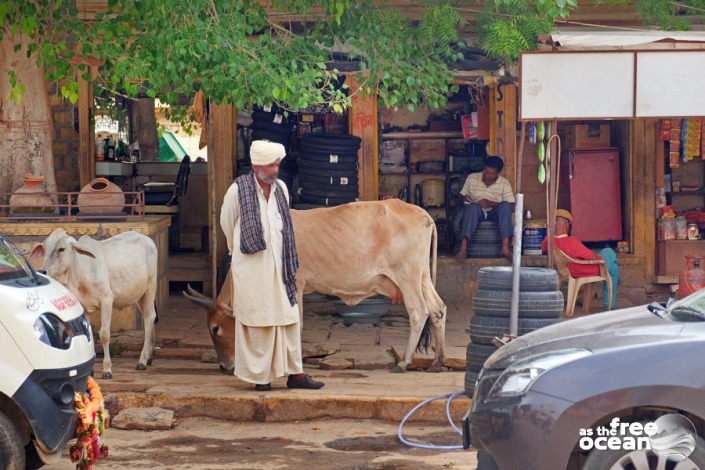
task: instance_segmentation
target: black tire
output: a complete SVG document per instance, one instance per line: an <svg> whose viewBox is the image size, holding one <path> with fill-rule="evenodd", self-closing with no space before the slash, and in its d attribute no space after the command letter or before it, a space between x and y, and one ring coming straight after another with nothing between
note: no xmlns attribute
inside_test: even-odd
<svg viewBox="0 0 705 470"><path fill-rule="evenodd" d="M353 170L346 170L323 168L303 168L299 165L299 175L303 175L305 177L326 177L330 178L351 177L357 177L358 173L357 169Z"/></svg>
<svg viewBox="0 0 705 470"><path fill-rule="evenodd" d="M472 258L499 258L501 250L501 244L474 244L470 242L468 245L467 257Z"/></svg>
<svg viewBox="0 0 705 470"><path fill-rule="evenodd" d="M470 321L470 338L473 344L477 344L492 345L492 340L495 336L501 338L505 333L509 333L510 318L506 317L491 317L487 316L473 315ZM518 327L518 335L520 336L539 329L560 322L559 318L519 318Z"/></svg>
<svg viewBox="0 0 705 470"><path fill-rule="evenodd" d="M354 163L358 162L358 153L349 153L327 152L318 151L314 152L302 150L301 159L310 161L334 163L342 162Z"/></svg>
<svg viewBox="0 0 705 470"><path fill-rule="evenodd" d="M520 290L530 292L542 292L557 291L559 287L558 275L556 271L551 269L532 267L522 267L520 270ZM484 267L479 270L477 278L478 289L487 290L511 291L513 271L511 267Z"/></svg>
<svg viewBox="0 0 705 470"><path fill-rule="evenodd" d="M267 122L274 123L277 115L281 116L281 124L288 123L288 118L283 113L271 112L266 112L262 110L253 110L251 115L254 122Z"/></svg>
<svg viewBox="0 0 705 470"><path fill-rule="evenodd" d="M469 343L466 350L467 370L475 372L479 372L483 367L483 365L487 358L493 354L498 348L493 345L489 345Z"/></svg>
<svg viewBox="0 0 705 470"><path fill-rule="evenodd" d="M313 188L305 187L300 188L299 194L303 196L325 199L326 198L355 199L359 197L359 192L358 188L342 190L325 190L322 186L312 187Z"/></svg>
<svg viewBox="0 0 705 470"><path fill-rule="evenodd" d="M519 305L519 318L556 318L560 317L564 309L564 300L562 292L558 291L551 292L520 292ZM474 315L497 317L509 317L512 291L499 291L481 290L479 289L474 292L472 301L473 311Z"/></svg>
<svg viewBox="0 0 705 470"><path fill-rule="evenodd" d="M315 161L310 161L300 158L298 161L299 169L308 170L314 169L321 170L333 170L349 172L358 171L358 165L356 162L352 163L348 162L340 163L331 163Z"/></svg>
<svg viewBox="0 0 705 470"><path fill-rule="evenodd" d="M332 186L355 187L359 187L359 179L356 172L354 176L344 177L334 177L312 176L307 173L299 173L300 184L304 185L327 185Z"/></svg>
<svg viewBox="0 0 705 470"><path fill-rule="evenodd" d="M649 469L664 468L670 468L667 462L664 466L658 466L665 463L665 458L659 457L651 450L632 451L628 450L599 450L593 449L588 456L581 470L596 470L609 469L619 465L619 468L637 468L633 462L649 462ZM705 440L696 434L695 450L684 460L678 463L678 468L692 468L705 469ZM630 453L633 456L640 453L642 457L638 460L629 457ZM646 425L647 421L640 424ZM669 463L674 464L670 460Z"/></svg>
<svg viewBox="0 0 705 470"><path fill-rule="evenodd" d="M298 210L308 210L313 209L327 207L323 205L305 204L297 204L293 206L293 209Z"/></svg>
<svg viewBox="0 0 705 470"><path fill-rule="evenodd" d="M273 122L261 121L254 121L251 126L251 128L253 131L262 131L281 135L291 139L291 127L287 124L278 124Z"/></svg>
<svg viewBox="0 0 705 470"><path fill-rule="evenodd" d="M468 397L472 398L475 388L477 380L479 373L474 371L466 370L464 380L464 385L465 393Z"/></svg>
<svg viewBox="0 0 705 470"><path fill-rule="evenodd" d="M12 470L25 468L25 449L22 443L21 437L13 422L2 412L0 412L0 470Z"/></svg>
<svg viewBox="0 0 705 470"><path fill-rule="evenodd" d="M483 451L477 451L477 465L476 470L499 470L498 466L492 457L487 453Z"/></svg>
<svg viewBox="0 0 705 470"><path fill-rule="evenodd" d="M322 147L328 149L336 148L349 149L356 149L360 147L361 143L361 138L353 135L339 134L331 134L322 133L318 134L304 134L301 139L301 143L302 147Z"/></svg>
<svg viewBox="0 0 705 470"><path fill-rule="evenodd" d="M298 197L300 202L306 204L310 204L326 206L336 206L356 201L356 198L319 198L302 195Z"/></svg>
<svg viewBox="0 0 705 470"><path fill-rule="evenodd" d="M252 140L266 140L282 144L284 146L287 153L291 150L291 139L281 134L274 133L265 131L252 131Z"/></svg>

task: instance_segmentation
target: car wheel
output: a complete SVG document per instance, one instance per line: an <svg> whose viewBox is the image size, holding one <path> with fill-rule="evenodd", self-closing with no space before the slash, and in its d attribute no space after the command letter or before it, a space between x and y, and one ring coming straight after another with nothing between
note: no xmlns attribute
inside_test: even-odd
<svg viewBox="0 0 705 470"><path fill-rule="evenodd" d="M358 187L359 183L359 179L357 174L350 177L329 177L311 176L307 174L300 173L299 178L302 185L305 185L309 183L315 185L326 185L335 186L352 187L350 186Z"/></svg>
<svg viewBox="0 0 705 470"><path fill-rule="evenodd" d="M479 373L474 371L467 370L465 373L464 383L465 393L468 397L472 398L478 377Z"/></svg>
<svg viewBox="0 0 705 470"><path fill-rule="evenodd" d="M483 365L487 358L499 349L493 345L488 345L469 343L467 347L466 354L467 371L478 372L483 368Z"/></svg>
<svg viewBox="0 0 705 470"><path fill-rule="evenodd" d="M509 327L510 319L507 317L493 317L473 315L470 321L470 336L472 343L479 344L491 345L494 337L502 337L505 333L509 333ZM518 335L520 336L539 329L559 322L559 318L519 318L518 327Z"/></svg>
<svg viewBox="0 0 705 470"><path fill-rule="evenodd" d="M323 168L304 168L299 165L299 175L304 177L304 179L308 177L316 177L339 178L358 178L358 172L357 168L352 170L346 170Z"/></svg>
<svg viewBox="0 0 705 470"><path fill-rule="evenodd" d="M299 201L304 204L309 204L327 206L336 206L358 201L356 198L323 198L309 197L305 195L299 195Z"/></svg>
<svg viewBox="0 0 705 470"><path fill-rule="evenodd" d="M501 243L489 244L482 244L470 242L468 244L467 257L472 258L496 258L500 257L501 249Z"/></svg>
<svg viewBox="0 0 705 470"><path fill-rule="evenodd" d="M21 438L16 428L10 419L4 413L0 412L0 470L4 470L25 469L25 449L21 442Z"/></svg>
<svg viewBox="0 0 705 470"><path fill-rule="evenodd" d="M705 469L705 441L700 436L696 436L696 447L692 454L684 460L679 462L674 462L656 454L650 450L614 450L604 451L594 450L590 453L581 470L659 470L663 469L684 470L698 470Z"/></svg>
<svg viewBox="0 0 705 470"><path fill-rule="evenodd" d="M519 297L519 317L530 318L556 318L560 317L564 309L564 298L562 292L558 291L552 292L520 292ZM478 289L473 293L472 306L474 315L497 317L509 317L510 313L512 291L495 291Z"/></svg>
<svg viewBox="0 0 705 470"><path fill-rule="evenodd" d="M359 197L359 191L357 187L350 187L340 186L334 187L318 185L313 185L309 186L304 184L299 191L300 195L308 197L321 198L345 198L354 199Z"/></svg>
<svg viewBox="0 0 705 470"><path fill-rule="evenodd" d="M354 163L358 162L358 153L352 153L332 152L316 151L315 152L309 151L302 151L300 158L305 160L326 162L330 163L345 162L349 162Z"/></svg>
<svg viewBox="0 0 705 470"><path fill-rule="evenodd" d="M520 290L526 292L546 292L557 291L559 286L559 281L557 272L551 269L532 267L522 267L520 270ZM513 271L511 267L486 267L479 270L477 278L478 289L500 291L512 291Z"/></svg>

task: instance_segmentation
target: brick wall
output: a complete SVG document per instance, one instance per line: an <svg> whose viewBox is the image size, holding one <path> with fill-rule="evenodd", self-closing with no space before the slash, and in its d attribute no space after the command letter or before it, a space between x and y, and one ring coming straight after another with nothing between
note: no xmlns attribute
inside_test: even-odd
<svg viewBox="0 0 705 470"><path fill-rule="evenodd" d="M72 114L73 106L69 101L62 98L60 91L60 85L50 84L48 88L54 125L54 135L52 146L54 161L54 167L58 191L80 191L78 160L79 150L79 134L74 130Z"/></svg>

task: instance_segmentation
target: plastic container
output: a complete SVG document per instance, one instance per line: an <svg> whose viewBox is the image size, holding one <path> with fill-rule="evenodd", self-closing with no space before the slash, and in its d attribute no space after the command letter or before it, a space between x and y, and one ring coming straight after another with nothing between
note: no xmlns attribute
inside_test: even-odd
<svg viewBox="0 0 705 470"><path fill-rule="evenodd" d="M533 220L526 223L523 232L522 241L523 255L530 256L540 256L542 253L541 245L543 240L547 235L546 220Z"/></svg>
<svg viewBox="0 0 705 470"><path fill-rule="evenodd" d="M676 240L686 240L688 233L688 223L686 218L682 216L678 216L675 220L676 224Z"/></svg>
<svg viewBox="0 0 705 470"><path fill-rule="evenodd" d="M676 239L676 222L675 218L670 217L662 219L663 229L663 239L668 241Z"/></svg>
<svg viewBox="0 0 705 470"><path fill-rule="evenodd" d="M445 181L441 179L427 179L422 182L423 207L442 207L445 203Z"/></svg>

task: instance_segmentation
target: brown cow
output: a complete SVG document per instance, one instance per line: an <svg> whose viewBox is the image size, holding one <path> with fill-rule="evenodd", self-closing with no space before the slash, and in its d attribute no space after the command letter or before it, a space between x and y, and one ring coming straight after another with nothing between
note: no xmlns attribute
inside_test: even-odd
<svg viewBox="0 0 705 470"><path fill-rule="evenodd" d="M435 358L428 371L440 372L444 360L446 307L435 289L437 253L437 235L434 221L425 210L396 199L383 201L357 202L335 207L291 212L300 264L297 274L298 302L300 313L303 320L303 294L314 292L337 296L350 306L376 294L387 296L399 303L403 300L410 318L410 335L403 359L397 365L393 372L404 372L411 361L415 350L426 349L433 338L435 349ZM232 315L231 276L229 271L223 288L215 302L190 288L187 297L208 310L208 327L216 349L222 371L231 373L234 363L234 321Z"/></svg>

